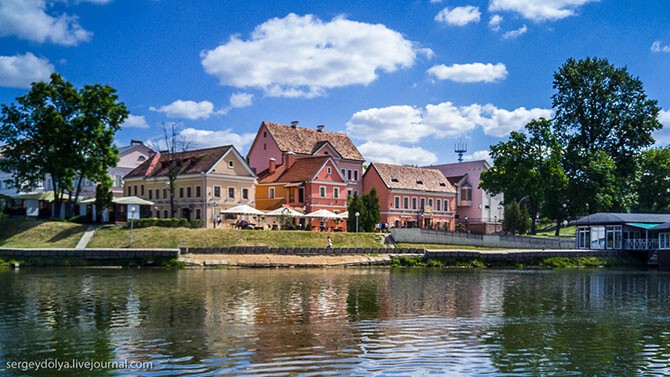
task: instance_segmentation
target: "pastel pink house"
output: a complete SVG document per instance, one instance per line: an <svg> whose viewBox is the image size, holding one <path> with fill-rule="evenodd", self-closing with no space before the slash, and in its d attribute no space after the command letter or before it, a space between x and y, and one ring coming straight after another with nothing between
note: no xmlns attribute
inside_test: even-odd
<svg viewBox="0 0 670 377"><path fill-rule="evenodd" d="M315 129L300 127L297 121L292 122L290 126L263 121L260 126L257 134L250 148L248 155L249 166L258 173L268 168L270 159L274 159L277 165L286 165L287 154L293 154L296 159L324 156L332 158L336 168L344 178L347 186L346 195L351 195L355 192L362 193L363 187L362 182L364 158L347 135L343 133L323 131L325 126L320 125Z"/></svg>

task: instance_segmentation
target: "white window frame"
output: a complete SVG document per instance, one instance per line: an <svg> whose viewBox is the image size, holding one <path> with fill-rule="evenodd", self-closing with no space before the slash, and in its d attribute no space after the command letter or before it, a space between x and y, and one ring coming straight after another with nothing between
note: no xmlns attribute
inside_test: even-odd
<svg viewBox="0 0 670 377"><path fill-rule="evenodd" d="M332 169L329 165L327 168L327 174L330 175L332 174Z"/></svg>
<svg viewBox="0 0 670 377"><path fill-rule="evenodd" d="M319 191L320 197L325 198L327 194L327 191L325 186L319 186Z"/></svg>
<svg viewBox="0 0 670 377"><path fill-rule="evenodd" d="M249 189L247 188L242 188L242 199L248 200L249 198Z"/></svg>
<svg viewBox="0 0 670 377"><path fill-rule="evenodd" d="M228 186L227 189L227 199L235 199L235 187L231 186ZM230 194L230 191L231 187L233 190L233 195L231 198Z"/></svg>
<svg viewBox="0 0 670 377"><path fill-rule="evenodd" d="M354 170L354 180L357 181L358 181L358 170Z"/></svg>
<svg viewBox="0 0 670 377"><path fill-rule="evenodd" d="M234 168L234 162L233 160L229 160L228 163L228 168Z"/></svg>
<svg viewBox="0 0 670 377"><path fill-rule="evenodd" d="M217 198L221 198L221 186L213 186L212 193L213 197ZM217 189L218 191L218 196L217 193Z"/></svg>
<svg viewBox="0 0 670 377"><path fill-rule="evenodd" d="M408 197L403 197L403 209L407 209L406 210L410 209L410 198Z"/></svg>
<svg viewBox="0 0 670 377"><path fill-rule="evenodd" d="M340 188L338 187L334 187L333 190L333 198L339 198L340 190Z"/></svg>
<svg viewBox="0 0 670 377"><path fill-rule="evenodd" d="M435 202L436 206L436 211L441 211L441 200L437 199Z"/></svg>
<svg viewBox="0 0 670 377"><path fill-rule="evenodd" d="M418 198L416 197L412 197L411 200L412 208L410 209L414 210L417 210L418 208Z"/></svg>
<svg viewBox="0 0 670 377"><path fill-rule="evenodd" d="M444 199L444 211L446 212L450 211L449 200L450 199Z"/></svg>
<svg viewBox="0 0 670 377"><path fill-rule="evenodd" d="M274 187L270 187L268 191L268 196L270 199L274 199L276 194L275 189Z"/></svg>
<svg viewBox="0 0 670 377"><path fill-rule="evenodd" d="M397 196L394 196L394 208L398 209L401 208L401 197Z"/></svg>

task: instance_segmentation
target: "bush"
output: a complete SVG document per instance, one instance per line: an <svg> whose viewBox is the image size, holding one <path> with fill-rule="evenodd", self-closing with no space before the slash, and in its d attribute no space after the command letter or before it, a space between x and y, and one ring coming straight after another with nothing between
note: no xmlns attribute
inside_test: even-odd
<svg viewBox="0 0 670 377"><path fill-rule="evenodd" d="M140 218L142 219L133 220L133 228L141 228L154 226L159 227L173 227L200 228L202 225L202 221L198 219L190 221L184 218L180 219L176 218ZM130 222L125 226L130 228Z"/></svg>

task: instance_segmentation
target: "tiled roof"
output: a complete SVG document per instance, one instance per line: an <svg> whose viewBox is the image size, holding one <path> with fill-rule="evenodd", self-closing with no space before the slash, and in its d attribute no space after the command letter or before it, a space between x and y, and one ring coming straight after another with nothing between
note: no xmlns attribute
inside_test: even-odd
<svg viewBox="0 0 670 377"><path fill-rule="evenodd" d="M374 162L370 165L369 169L375 168L387 187L394 189L401 189L422 191L455 193L456 191L453 186L439 170L398 165L379 163Z"/></svg>
<svg viewBox="0 0 670 377"><path fill-rule="evenodd" d="M258 182L260 183L283 182L302 182L311 180L318 172L319 168L330 158L327 156L320 156L318 157L314 157L298 158L288 169L283 165L277 166L273 174L269 174L267 170L260 172Z"/></svg>
<svg viewBox="0 0 670 377"><path fill-rule="evenodd" d="M188 151L177 153L176 158L184 161L184 165L178 175L195 174L209 171L214 165L232 146L228 145L224 146ZM166 176L168 169L168 154L159 152L159 156L149 159L126 175L125 178L140 177L159 177ZM155 162L152 167L152 162L159 159Z"/></svg>
<svg viewBox="0 0 670 377"><path fill-rule="evenodd" d="M263 122L276 142L282 152L291 152L310 155L326 141L332 145L343 158L347 159L363 161L365 160L361 154L348 136L343 133L322 131L322 132L313 129L297 126L295 129L290 126L268 122Z"/></svg>

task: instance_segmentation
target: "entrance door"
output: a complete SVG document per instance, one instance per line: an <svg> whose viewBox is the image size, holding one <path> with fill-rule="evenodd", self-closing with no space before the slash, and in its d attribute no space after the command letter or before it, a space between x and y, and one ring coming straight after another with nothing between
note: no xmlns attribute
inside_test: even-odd
<svg viewBox="0 0 670 377"><path fill-rule="evenodd" d="M184 218L190 220L191 218L191 210L188 208L183 208L181 211L181 218Z"/></svg>

